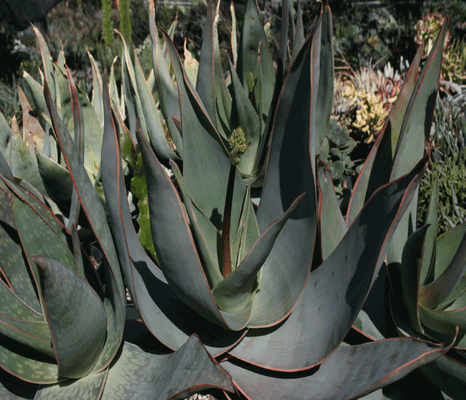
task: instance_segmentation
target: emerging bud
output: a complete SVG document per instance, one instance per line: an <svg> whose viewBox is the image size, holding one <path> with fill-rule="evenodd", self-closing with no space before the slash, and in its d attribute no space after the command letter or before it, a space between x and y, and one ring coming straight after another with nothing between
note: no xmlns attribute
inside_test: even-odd
<svg viewBox="0 0 466 400"><path fill-rule="evenodd" d="M242 154L246 151L249 146L246 142L245 134L243 128L239 127L232 132L229 138L229 144L231 149L230 156L230 160L233 166L238 164L240 160Z"/></svg>

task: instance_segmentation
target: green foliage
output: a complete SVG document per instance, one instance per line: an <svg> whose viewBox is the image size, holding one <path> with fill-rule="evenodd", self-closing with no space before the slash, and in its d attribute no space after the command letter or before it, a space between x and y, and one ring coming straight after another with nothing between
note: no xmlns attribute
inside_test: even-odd
<svg viewBox="0 0 466 400"><path fill-rule="evenodd" d="M112 12L112 4L111 0L102 0L102 25L103 35L104 41L107 47L111 47L113 43L113 35Z"/></svg>
<svg viewBox="0 0 466 400"><path fill-rule="evenodd" d="M119 0L120 22L120 31L123 36L128 43L132 43L132 27L130 11L130 4L129 0Z"/></svg>
<svg viewBox="0 0 466 400"><path fill-rule="evenodd" d="M464 183L466 180L466 167L464 162L459 162L460 156L449 156L440 161L432 161L429 170L422 178L420 188L420 193L417 222L419 228L425 223L425 219L427 214L428 204L433 188L438 178L439 192L439 201L437 207L439 216L438 231L438 235L445 233L450 229L462 223L466 222L466 194L464 190Z"/></svg>
<svg viewBox="0 0 466 400"><path fill-rule="evenodd" d="M465 97L461 92L461 87L455 86L459 92L454 96L448 93L443 98L439 99L434 115L433 150L432 156L435 161L440 161L455 157L457 158L457 163L460 164L466 162L466 103L462 97Z"/></svg>
<svg viewBox="0 0 466 400"><path fill-rule="evenodd" d="M466 144L465 140L466 130L466 117L464 105L461 101L461 92L453 96L447 92L438 102L435 110L433 128L430 172L425 175L421 181L419 205L417 219L419 228L424 223L427 210L428 199L430 198L434 182L437 177L440 187L439 202L438 206L439 220L438 235L465 221L466 207L466 199L464 195L464 182L466 178ZM457 90L462 88L455 86Z"/></svg>

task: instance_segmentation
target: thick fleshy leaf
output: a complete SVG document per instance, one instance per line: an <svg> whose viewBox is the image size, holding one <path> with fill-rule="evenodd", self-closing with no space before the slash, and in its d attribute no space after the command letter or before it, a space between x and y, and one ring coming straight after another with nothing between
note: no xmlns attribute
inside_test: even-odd
<svg viewBox="0 0 466 400"><path fill-rule="evenodd" d="M27 98L23 90L17 85L18 95L20 100L22 112L22 136L24 141L28 147L30 152L34 155L34 151L41 151L43 147L44 137L45 139L45 133L37 119L32 115L32 109L28 102Z"/></svg>
<svg viewBox="0 0 466 400"><path fill-rule="evenodd" d="M19 378L27 382L48 384L58 382L60 379L58 375L58 367L54 359L38 351L33 350L31 347L23 345L14 340L0 334L1 343L0 350L0 365L2 369Z"/></svg>
<svg viewBox="0 0 466 400"><path fill-rule="evenodd" d="M74 132L74 142L79 152L80 158L84 164L85 160L85 128L83 116L83 110L70 70L66 66L66 70L68 81L71 100L71 104L73 116ZM68 172L68 194L71 193L69 219L67 224L70 229L73 224L78 224L78 219L80 207L78 196L76 191L72 183L71 177ZM93 170L98 169L99 165L95 163L94 167L98 167ZM100 156L98 159L100 165ZM62 188L61 192L64 192Z"/></svg>
<svg viewBox="0 0 466 400"><path fill-rule="evenodd" d="M28 86L30 94L32 98L32 103L31 105L36 115L39 122L44 129L44 131L46 127L46 123L42 113L48 114L48 113L43 92L43 87L28 73L25 70L23 73L23 78Z"/></svg>
<svg viewBox="0 0 466 400"><path fill-rule="evenodd" d="M0 369L0 397L4 400L33 400L36 392L38 388L38 384L31 384L17 378L11 375Z"/></svg>
<svg viewBox="0 0 466 400"><path fill-rule="evenodd" d="M51 56L47 45L39 29L34 26L33 25L33 29L38 41L42 60L42 64L44 69L45 79L48 83L50 87L50 91L52 99L55 102L57 98L58 85L57 75L53 72L55 71L53 65Z"/></svg>
<svg viewBox="0 0 466 400"><path fill-rule="evenodd" d="M146 399L182 399L205 388L213 387L233 392L234 387L229 376L210 356L202 345L197 337L192 336L178 351L172 354L162 355L147 353L135 345L125 342L121 353L115 363L111 366L101 400L112 400L137 398Z"/></svg>
<svg viewBox="0 0 466 400"><path fill-rule="evenodd" d="M195 91L186 77L176 50L169 38L165 34L165 39L179 87L181 99L184 153L183 158L183 173L186 184L193 200L208 218L213 222L217 229L221 230L230 168L230 162L228 152L207 114ZM234 233L238 223L245 191L245 187L238 173L236 173L231 215L231 227Z"/></svg>
<svg viewBox="0 0 466 400"><path fill-rule="evenodd" d="M42 255L46 257L57 257L65 266L72 267L74 263L74 258L66 242L66 239L62 232L52 229L50 223L47 219L43 220L29 204L25 203L14 195L11 203L16 226L23 248L24 253L29 263L29 267L34 279L38 282L38 274L36 266L32 261L32 258L37 255ZM50 215L49 221L56 217ZM35 227L31 232L31 226Z"/></svg>
<svg viewBox="0 0 466 400"><path fill-rule="evenodd" d="M402 293L396 295L401 295L412 328L421 333L424 333L419 315L419 301L420 279L420 271L424 256L424 244L428 233L429 225L425 225L410 236L403 249L401 267L400 271L401 275Z"/></svg>
<svg viewBox="0 0 466 400"><path fill-rule="evenodd" d="M5 284L2 279L0 282L0 294L2 301L0 304L0 314L5 315L12 318L29 320L38 321L44 321L44 316L40 313L33 309L28 305L23 302L14 292L12 292L10 287ZM42 311L41 307L39 311Z"/></svg>
<svg viewBox="0 0 466 400"><path fill-rule="evenodd" d="M103 303L107 314L107 329L108 333L105 346L98 365L102 369L106 367L117 352L122 339L126 308L126 300L124 286L119 263L113 240L102 205L101 201L95 189L79 159L79 155L69 133L57 113L56 108L50 97L50 92L46 82L44 87L46 100L60 147L69 170L83 210L87 217L105 257L103 261L106 281L106 296Z"/></svg>
<svg viewBox="0 0 466 400"><path fill-rule="evenodd" d="M185 151L183 159L183 173L187 187L194 202L216 227L220 232L223 228L223 217L226 201L227 188L231 166L229 154L222 140L212 124L200 100L186 76L173 43L165 35L165 41L172 61L172 65L179 85L182 109L182 125L190 128L184 132L183 140ZM237 170L234 175L234 185L232 198L230 222L230 238L236 231L244 208L243 204L246 188ZM250 209L252 211L252 204L248 204ZM184 281L185 285L190 283Z"/></svg>
<svg viewBox="0 0 466 400"><path fill-rule="evenodd" d="M437 210L439 198L439 183L437 178L433 183L431 196L429 202L428 210L424 224L430 224L426 237L424 248L424 254L421 267L420 268L420 285L424 285L431 282L433 278L432 275L434 274L437 237L437 229L438 221Z"/></svg>
<svg viewBox="0 0 466 400"><path fill-rule="evenodd" d="M332 109L334 84L334 63L332 37L333 31L332 18L330 8L328 4L323 8L322 19L322 24L320 37L321 43L317 48L320 53L319 78L317 82L313 81L313 84L317 85L317 95L311 129L314 140L312 143L312 154L315 155L320 151L321 144L327 133Z"/></svg>
<svg viewBox="0 0 466 400"><path fill-rule="evenodd" d="M235 66L236 66L238 55L237 31L237 24L236 15L234 7L234 3L233 0L230 4L230 9L232 25L231 34L231 46L233 58L233 62Z"/></svg>
<svg viewBox="0 0 466 400"><path fill-rule="evenodd" d="M219 259L218 248L221 234L212 223L199 209L192 200L179 167L173 162L170 164L180 190L182 199L187 211L193 234L199 252L202 259L210 286L213 287L219 283L223 278L219 266L222 260Z"/></svg>
<svg viewBox="0 0 466 400"><path fill-rule="evenodd" d="M33 400L75 400L79 399L86 400L98 400L102 392L109 372L105 370L96 374L90 374L78 380L73 380L67 381L51 386L41 386Z"/></svg>
<svg viewBox="0 0 466 400"><path fill-rule="evenodd" d="M293 60L295 59L298 53L305 41L305 36L304 31L303 20L302 9L300 0L298 0L297 3L297 12L295 28L294 36L293 41Z"/></svg>
<svg viewBox="0 0 466 400"><path fill-rule="evenodd" d="M55 356L52 344L49 326L45 320L40 321L11 318L0 314L0 334L30 348L38 351L51 357Z"/></svg>
<svg viewBox="0 0 466 400"><path fill-rule="evenodd" d="M9 179L13 180L14 178L11 170L6 159L1 150L0 151L0 174L4 175L5 176Z"/></svg>
<svg viewBox="0 0 466 400"><path fill-rule="evenodd" d="M39 271L45 312L50 329L59 369L59 376L68 378L77 379L85 376L92 370L98 359L105 342L107 331L107 321L106 312L99 297L89 285L75 272L58 261L39 256L32 259L39 267Z"/></svg>
<svg viewBox="0 0 466 400"><path fill-rule="evenodd" d="M196 84L196 90L209 116L217 127L216 98L218 94L216 91L216 74L221 75L221 71L216 70L217 65L214 52L214 41L218 40L217 33L217 26L215 21L214 23L215 13L215 6L213 1L209 1L207 4L206 24L204 30L199 62L199 67Z"/></svg>
<svg viewBox="0 0 466 400"><path fill-rule="evenodd" d="M397 225L413 196L421 174L426 166L425 160L410 174L383 187L370 199L335 250L321 266L311 272L304 291L291 315L278 326L259 330L250 330L245 338L230 352L236 357L267 369L293 371L308 369L322 362L341 343L357 316L383 261L387 246Z"/></svg>
<svg viewBox="0 0 466 400"><path fill-rule="evenodd" d="M268 371L237 361L226 362L221 364L231 375L237 387L245 394L248 399L257 399L258 392L264 398L272 400L285 398L292 400L311 399L316 400L323 399L346 400L360 397L396 381L420 366L437 359L451 347L452 343L439 347L430 343L408 338L391 339L355 346L339 346L319 367L300 373L291 373Z"/></svg>
<svg viewBox="0 0 466 400"><path fill-rule="evenodd" d="M383 265L379 272L365 301L362 309L352 327L371 340L381 339L395 337L399 336L390 311L389 296L392 290L390 282L388 277L386 265Z"/></svg>
<svg viewBox="0 0 466 400"><path fill-rule="evenodd" d="M37 160L33 153L29 150L27 145L19 134L14 134L6 122L3 115L0 113L0 151L2 152L12 174L13 176L25 179L29 182L42 194L46 193L45 189L38 171Z"/></svg>
<svg viewBox="0 0 466 400"><path fill-rule="evenodd" d="M181 135L173 121L172 116L180 120L180 102L178 90L172 80L167 65L160 42L155 21L155 11L154 0L149 0L149 14L150 32L153 48L152 54L153 60L153 67L156 85L160 103L160 108L169 131L178 152L182 157L183 153L183 143Z"/></svg>
<svg viewBox="0 0 466 400"><path fill-rule="evenodd" d="M424 307L421 304L419 311L422 324L433 331L449 335L454 334L457 326L459 326L461 335L462 334L466 333L466 294L463 294L456 299L446 310L435 310ZM458 343L456 347L461 346Z"/></svg>
<svg viewBox="0 0 466 400"><path fill-rule="evenodd" d="M323 162L319 162L318 169L319 201L319 213L320 235L322 258L323 261L331 254L346 233L348 228L341 212L336 195L331 174L327 165Z"/></svg>
<svg viewBox="0 0 466 400"><path fill-rule="evenodd" d="M98 120L101 127L103 127L103 122L104 118L102 92L103 88L102 79L98 66L94 58L91 53L87 51L89 59L90 59L92 68L93 87L92 92L92 105L95 111Z"/></svg>
<svg viewBox="0 0 466 400"><path fill-rule="evenodd" d="M257 218L260 232L264 232L272 222L284 214L295 199L302 194L307 194L282 230L276 241L274 246L261 271L259 289L254 298L250 327L262 327L274 325L285 318L292 310L304 289L310 269L316 234L316 199L314 177L310 156L310 67L311 59L310 50L312 38L309 38L292 67L283 88L276 112L265 182L263 187L261 200L257 213Z"/></svg>
<svg viewBox="0 0 466 400"><path fill-rule="evenodd" d="M67 217L70 215L71 203L73 188L73 183L69 171L64 167L42 154L36 152L36 156L38 164L38 169L40 174L47 194L57 205L62 213Z"/></svg>
<svg viewBox="0 0 466 400"><path fill-rule="evenodd" d="M258 78L263 80L264 94L263 110L268 110L271 103L274 90L274 75L272 59L268 46L268 42L263 27L257 4L255 0L248 0L245 7L242 31L240 51L238 55L238 74L245 89L248 89L248 81L251 75L254 76L259 53L260 55L259 59L262 64L262 68L263 76Z"/></svg>

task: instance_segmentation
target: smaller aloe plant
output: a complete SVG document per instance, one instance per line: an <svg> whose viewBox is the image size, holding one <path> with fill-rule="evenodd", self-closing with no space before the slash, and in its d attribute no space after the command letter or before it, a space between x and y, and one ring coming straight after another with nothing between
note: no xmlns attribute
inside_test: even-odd
<svg viewBox="0 0 466 400"><path fill-rule="evenodd" d="M438 360L421 367L422 374L410 374L399 383L384 388L383 393L389 397L395 393L412 396L414 387L428 387L424 398L443 399L441 392L427 380L426 376L445 393L455 399L461 399L465 390L466 374L463 348L465 322L462 298L464 291L464 226L461 225L436 239L437 219L438 186L435 185L425 221L426 225L416 231L417 197L413 198L403 219L395 232L387 253L387 267L382 269L364 306L353 326L354 330L362 334L366 339L377 340L397 334L437 341L458 335L453 348ZM442 59L442 48L447 29L446 22L442 27L423 68L419 73L422 47L418 52L388 119L364 165L354 188L346 221L351 221L362 199L379 185L392 180L411 167L427 153L425 146L430 140L430 127L438 91L438 82ZM428 117L427 124L420 123L420 118ZM411 88L413 94L409 95L406 88ZM404 110L404 118L398 118Z"/></svg>
<svg viewBox="0 0 466 400"><path fill-rule="evenodd" d="M444 356L429 365L424 366L421 370L435 385L452 398L460 399L466 389L466 341L465 337L466 331L466 265L464 261L466 249L466 224L461 224L436 238L437 225L438 181L436 181L432 193L425 225L410 236L404 247L401 264L389 265L389 274L392 285L390 304L394 321L402 336L408 335L441 342L448 336L453 336L459 328L459 336L454 348Z"/></svg>

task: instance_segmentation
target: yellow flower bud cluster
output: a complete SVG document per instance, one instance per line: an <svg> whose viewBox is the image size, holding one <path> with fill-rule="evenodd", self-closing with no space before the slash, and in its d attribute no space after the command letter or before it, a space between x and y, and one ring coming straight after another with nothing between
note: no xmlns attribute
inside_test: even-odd
<svg viewBox="0 0 466 400"><path fill-rule="evenodd" d="M356 112L356 119L352 122L351 127L367 134L366 143L370 143L373 141L374 137L382 128L385 120L388 116L389 112L385 109L381 98L374 93L368 92L364 90L358 90L355 86L353 82L349 81L346 86L342 96L351 99L350 106L354 105L357 107Z"/></svg>

